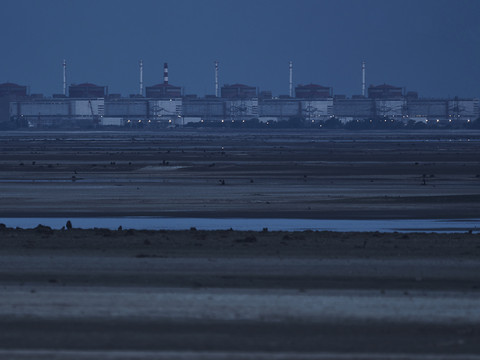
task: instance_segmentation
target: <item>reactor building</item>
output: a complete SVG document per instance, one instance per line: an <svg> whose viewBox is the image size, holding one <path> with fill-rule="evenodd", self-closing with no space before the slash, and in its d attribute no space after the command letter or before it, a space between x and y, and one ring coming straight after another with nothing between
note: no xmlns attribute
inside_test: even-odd
<svg viewBox="0 0 480 360"><path fill-rule="evenodd" d="M162 127L183 126L194 123L202 124L219 124L227 122L243 122L254 119L267 124L288 120L293 118L312 123L320 123L333 118L345 123L351 121L369 119L381 117L401 121L445 123L472 121L480 117L479 98L462 99L458 98L442 99L430 99L420 98L416 92L407 92L401 87L384 84L366 87L365 62L362 63L362 78L361 95L355 95L348 98L344 95L334 94L333 87L311 84L293 86L293 63L289 62L289 95L272 96L270 91L259 92L255 86L236 83L219 86L219 62L215 61L215 94L203 97L182 94L182 87L169 84L168 63L163 64L163 83L144 87L143 76L143 61L139 61L139 92L123 98L120 94L109 94L108 87L90 83L72 84L67 87L66 78L66 61L63 62L63 93L47 97L37 94L29 94L27 86L10 83L0 84L0 124L13 123L19 126L38 128L47 127L137 126L158 126Z"/></svg>

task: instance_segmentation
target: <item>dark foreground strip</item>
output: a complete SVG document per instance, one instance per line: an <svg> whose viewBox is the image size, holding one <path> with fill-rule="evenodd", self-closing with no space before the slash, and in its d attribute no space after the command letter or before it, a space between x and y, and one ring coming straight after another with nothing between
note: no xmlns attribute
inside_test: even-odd
<svg viewBox="0 0 480 360"><path fill-rule="evenodd" d="M460 324L440 325L412 324L372 322L319 323L309 324L294 322L284 323L253 321L188 321L102 321L93 319L77 320L57 320L1 319L0 324L0 349L88 350L131 351L207 351L238 352L246 351L310 353L314 352L392 354L480 354L480 325L464 325Z"/></svg>
<svg viewBox="0 0 480 360"><path fill-rule="evenodd" d="M62 274L58 272L26 273L0 273L0 284L30 287L48 285L61 287L66 286L136 287L148 287L157 288L161 287L176 288L227 288L250 289L296 289L300 291L312 289L321 289L344 290L350 289L361 290L377 290L381 292L391 290L412 290L480 292L480 280L475 278L471 279L444 279L396 277L358 277L336 276L317 276L259 275L255 274L249 275L201 275L189 274L185 275L171 274L130 274L126 273L118 274L97 274L93 273L81 274Z"/></svg>

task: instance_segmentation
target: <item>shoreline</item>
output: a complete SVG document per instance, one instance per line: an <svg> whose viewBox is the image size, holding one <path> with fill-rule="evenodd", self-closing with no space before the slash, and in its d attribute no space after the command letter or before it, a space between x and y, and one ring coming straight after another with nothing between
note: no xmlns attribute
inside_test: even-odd
<svg viewBox="0 0 480 360"><path fill-rule="evenodd" d="M218 219L298 219L321 220L363 220L367 221L386 220L436 220L440 221L445 220L458 219L466 221L470 219L479 219L479 213L461 213L453 211L443 211L439 209L430 211L426 213L423 211L396 211L387 213L381 210L376 211L368 210L360 212L354 210L325 212L321 211L238 211L138 211L133 212L127 210L113 211L106 213L102 211L48 211L22 210L5 212L0 210L0 223L2 218L94 218L157 218L183 218Z"/></svg>
<svg viewBox="0 0 480 360"><path fill-rule="evenodd" d="M280 231L204 230L193 228L186 230L138 230L132 229L112 230L104 228L86 229L78 228L55 230L47 226L40 225L31 229L17 229L0 226L0 245L4 253L8 252L28 255L45 254L50 250L57 254L78 254L78 251L93 256L106 256L110 253L129 254L133 257L161 260L166 257L204 257L221 258L225 256L243 257L306 258L389 258L434 258L438 257L455 258L471 258L477 261L480 257L480 234L467 232L457 233L414 232L410 233L396 233L372 231L356 232L314 231L310 230L298 231Z"/></svg>

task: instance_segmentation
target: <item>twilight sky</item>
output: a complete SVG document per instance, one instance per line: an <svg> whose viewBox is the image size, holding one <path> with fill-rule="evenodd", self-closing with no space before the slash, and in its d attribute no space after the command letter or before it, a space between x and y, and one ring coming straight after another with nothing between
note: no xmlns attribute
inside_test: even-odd
<svg viewBox="0 0 480 360"><path fill-rule="evenodd" d="M0 83L8 81L30 86L31 93L53 94L62 92L62 59L67 59L68 83L90 82L109 86L109 93L120 93L126 96L139 91L138 61L143 58L145 87L162 82L163 62L169 62L170 83L184 87L185 94L214 94L214 60L220 61L220 84L242 83L272 91L274 95L288 94L288 61L294 61L294 84L315 83L332 87L335 94L353 95L361 93L361 61L367 62L367 85L387 83L418 92L423 97L480 97L480 0L168 0L2 0L0 4L0 41L3 50L0 57Z"/></svg>

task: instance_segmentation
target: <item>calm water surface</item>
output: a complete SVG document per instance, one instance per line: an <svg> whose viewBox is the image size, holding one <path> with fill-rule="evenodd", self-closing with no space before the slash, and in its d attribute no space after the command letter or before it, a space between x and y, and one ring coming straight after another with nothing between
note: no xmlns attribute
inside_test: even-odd
<svg viewBox="0 0 480 360"><path fill-rule="evenodd" d="M9 227L33 228L40 224L60 230L70 220L74 228L108 228L114 230L120 226L124 229L151 230L184 230L194 227L200 230L223 230L227 229L260 231L266 228L273 231L302 231L306 230L331 231L352 231L409 232L465 232L469 231L480 232L480 219L451 219L441 220L431 219L411 220L407 219L393 220L331 220L297 219L255 218L186 218L154 217L128 217L98 218L94 217L72 218L39 218L0 218L0 222Z"/></svg>

